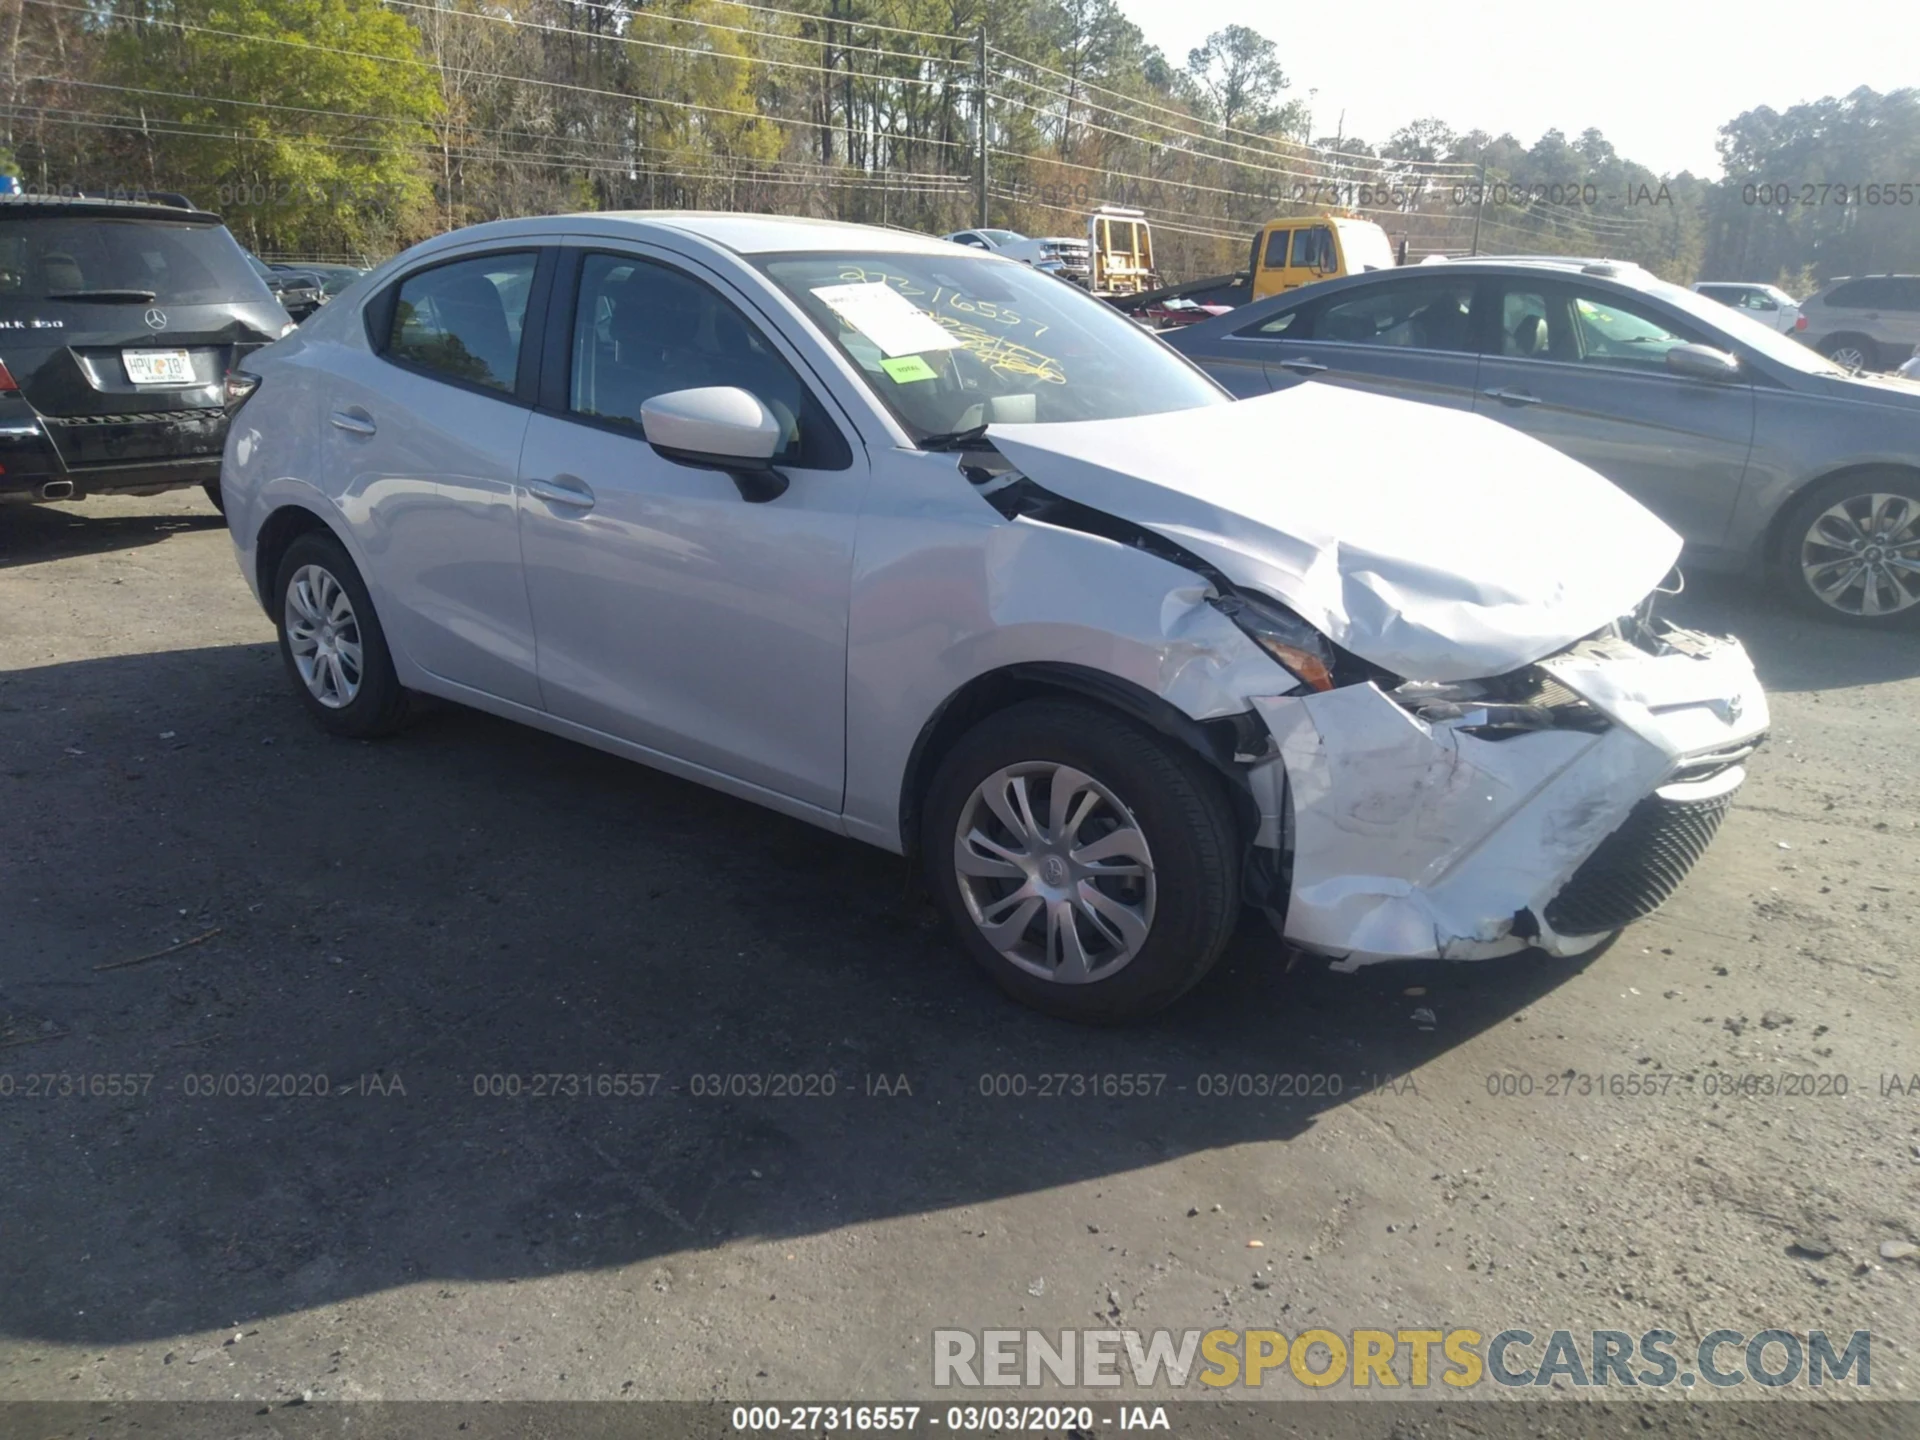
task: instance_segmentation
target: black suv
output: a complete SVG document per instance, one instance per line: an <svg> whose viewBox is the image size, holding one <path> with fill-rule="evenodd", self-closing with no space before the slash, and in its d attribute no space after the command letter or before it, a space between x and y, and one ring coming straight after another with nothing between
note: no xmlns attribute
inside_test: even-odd
<svg viewBox="0 0 1920 1440"><path fill-rule="evenodd" d="M200 484L218 506L220 461L230 410L246 381L229 378L245 355L281 337L293 324L218 217L173 201L0 196L0 501L65 500L106 493L148 494Z"/></svg>

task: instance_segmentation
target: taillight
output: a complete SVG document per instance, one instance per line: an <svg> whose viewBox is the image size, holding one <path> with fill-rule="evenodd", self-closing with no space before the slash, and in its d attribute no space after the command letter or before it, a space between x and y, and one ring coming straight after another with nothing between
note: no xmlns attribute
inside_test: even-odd
<svg viewBox="0 0 1920 1440"><path fill-rule="evenodd" d="M230 411L238 409L257 389L260 381L258 376L242 371L228 371L225 376L224 387L224 397L226 406Z"/></svg>
<svg viewBox="0 0 1920 1440"><path fill-rule="evenodd" d="M14 393L19 390L19 386L6 367L4 361L0 361L0 393Z"/></svg>
<svg viewBox="0 0 1920 1440"><path fill-rule="evenodd" d="M1800 314L1796 318L1794 325L1795 331L1801 331L1808 328L1808 319L1804 314Z"/></svg>

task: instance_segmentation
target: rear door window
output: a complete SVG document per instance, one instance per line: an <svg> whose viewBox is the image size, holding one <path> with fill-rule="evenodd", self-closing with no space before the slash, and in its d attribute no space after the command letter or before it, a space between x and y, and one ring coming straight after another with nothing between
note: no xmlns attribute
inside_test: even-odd
<svg viewBox="0 0 1920 1440"><path fill-rule="evenodd" d="M224 225L155 219L48 215L0 219L0 300L122 299L126 302L156 305L266 301L271 297Z"/></svg>
<svg viewBox="0 0 1920 1440"><path fill-rule="evenodd" d="M437 266L408 276L399 286L384 350L388 358L421 368L446 378L505 393L515 389L523 324L537 257L534 252L484 256Z"/></svg>
<svg viewBox="0 0 1920 1440"><path fill-rule="evenodd" d="M1288 262L1288 247L1292 231L1283 229L1270 232L1267 237L1265 251L1262 261L1262 268L1274 269L1285 268Z"/></svg>

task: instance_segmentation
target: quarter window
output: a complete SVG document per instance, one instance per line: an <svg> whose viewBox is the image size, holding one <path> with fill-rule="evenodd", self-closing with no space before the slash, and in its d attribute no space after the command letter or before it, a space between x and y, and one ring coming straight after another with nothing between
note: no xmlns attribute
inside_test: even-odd
<svg viewBox="0 0 1920 1440"><path fill-rule="evenodd" d="M1273 269L1283 268L1287 265L1289 238L1293 232L1286 230L1274 230L1267 235L1262 268Z"/></svg>
<svg viewBox="0 0 1920 1440"><path fill-rule="evenodd" d="M810 468L842 468L851 463L850 450L813 395L762 334L734 305L705 283L668 266L626 256L590 253L582 261L575 312L569 406L575 414L641 428L641 406L654 396L686 389L721 386L741 387L761 400L781 423L783 440L775 461Z"/></svg>
<svg viewBox="0 0 1920 1440"><path fill-rule="evenodd" d="M1869 309L1892 307L1895 297L1895 282L1889 277L1872 277L1846 283L1833 290L1825 299L1825 304L1831 307Z"/></svg>
<svg viewBox="0 0 1920 1440"><path fill-rule="evenodd" d="M1315 321L1315 338L1332 342L1465 352L1472 349L1470 313L1473 289L1471 281L1435 279L1371 287L1351 297L1326 305Z"/></svg>
<svg viewBox="0 0 1920 1440"><path fill-rule="evenodd" d="M408 277L399 287L385 350L386 356L462 381L509 393L515 386L523 325L536 262L534 253L485 256L435 267Z"/></svg>

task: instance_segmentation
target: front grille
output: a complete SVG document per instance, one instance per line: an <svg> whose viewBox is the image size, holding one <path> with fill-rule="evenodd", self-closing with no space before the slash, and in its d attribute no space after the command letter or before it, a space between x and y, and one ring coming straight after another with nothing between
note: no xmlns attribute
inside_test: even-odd
<svg viewBox="0 0 1920 1440"><path fill-rule="evenodd" d="M1680 801L1651 796L1635 807L1621 826L1603 841L1547 907L1544 915L1554 931L1569 937L1615 931L1652 913L1668 899L1707 848L1732 804L1732 791L1708 799Z"/></svg>

